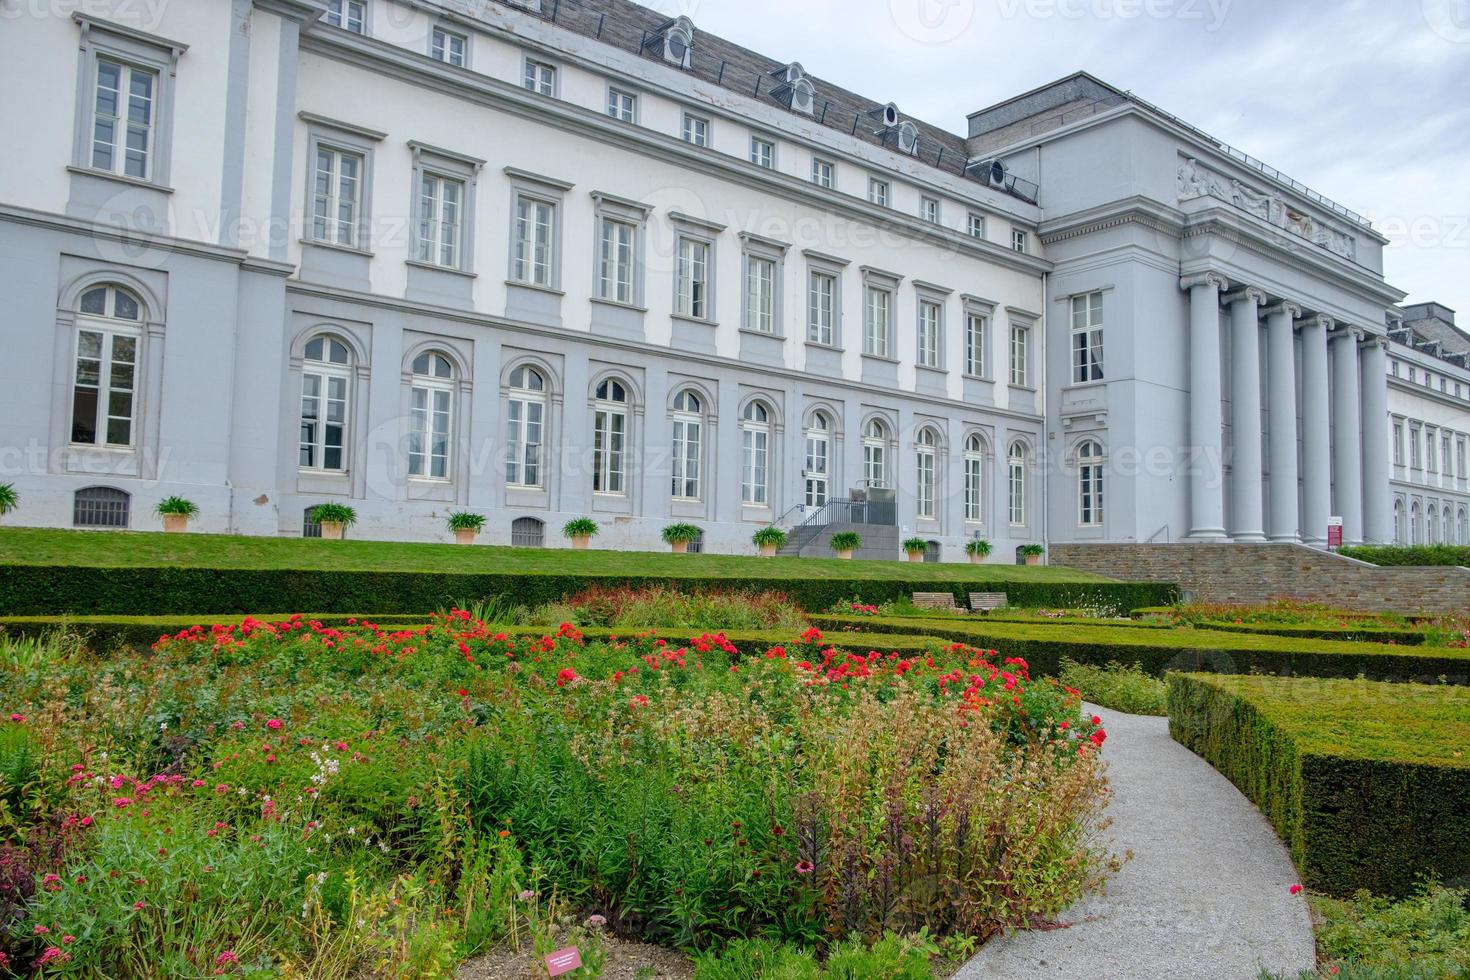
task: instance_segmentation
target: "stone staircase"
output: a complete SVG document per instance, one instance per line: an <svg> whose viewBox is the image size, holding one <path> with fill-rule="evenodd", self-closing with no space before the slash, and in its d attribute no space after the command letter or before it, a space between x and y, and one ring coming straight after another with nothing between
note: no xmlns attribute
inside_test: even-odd
<svg viewBox="0 0 1470 980"><path fill-rule="evenodd" d="M819 526L801 525L791 529L785 543L776 554L783 557L834 557L829 541L834 534L844 531L856 531L862 538L862 545L853 556L859 559L894 560L901 558L898 527L852 523L834 523Z"/></svg>

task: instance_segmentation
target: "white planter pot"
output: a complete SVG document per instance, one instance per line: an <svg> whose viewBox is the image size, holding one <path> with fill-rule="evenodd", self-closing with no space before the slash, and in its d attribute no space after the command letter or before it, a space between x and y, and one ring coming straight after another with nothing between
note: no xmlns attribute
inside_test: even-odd
<svg viewBox="0 0 1470 980"><path fill-rule="evenodd" d="M174 514L167 514L162 516L163 525L165 533L187 533L188 517L184 515Z"/></svg>
<svg viewBox="0 0 1470 980"><path fill-rule="evenodd" d="M342 540L346 524L340 522L326 521L322 521L320 524L322 538L328 540Z"/></svg>
<svg viewBox="0 0 1470 980"><path fill-rule="evenodd" d="M472 529L457 529L454 531L456 542L461 545L469 545L473 544L478 533Z"/></svg>

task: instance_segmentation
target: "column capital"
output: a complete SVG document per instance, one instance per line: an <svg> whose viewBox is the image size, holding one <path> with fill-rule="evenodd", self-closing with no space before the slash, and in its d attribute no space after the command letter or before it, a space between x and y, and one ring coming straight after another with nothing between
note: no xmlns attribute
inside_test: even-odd
<svg viewBox="0 0 1470 980"><path fill-rule="evenodd" d="M1222 298L1223 302L1231 303L1249 300L1253 300L1259 307L1267 301L1267 294L1259 288L1251 286L1245 286L1233 290L1225 294Z"/></svg>
<svg viewBox="0 0 1470 980"><path fill-rule="evenodd" d="M1270 316L1285 313L1290 321L1302 318L1303 310L1301 306L1291 301L1282 301L1264 308L1260 311L1263 316Z"/></svg>
<svg viewBox="0 0 1470 980"><path fill-rule="evenodd" d="M1338 324L1335 328L1331 328L1332 332L1329 339L1336 340L1352 339L1356 343L1363 341L1367 331L1360 327L1344 324Z"/></svg>
<svg viewBox="0 0 1470 980"><path fill-rule="evenodd" d="M1212 285L1218 290L1225 290L1230 282L1222 275L1212 272L1203 272L1182 277L1180 281L1180 288L1187 291L1197 286Z"/></svg>
<svg viewBox="0 0 1470 980"><path fill-rule="evenodd" d="M1318 313L1304 318L1301 322L1301 326L1306 327L1313 327L1320 326L1326 331L1330 332L1336 328L1336 320L1330 316Z"/></svg>
<svg viewBox="0 0 1470 980"><path fill-rule="evenodd" d="M1367 333L1365 337L1361 339L1360 345L1362 349L1367 350L1374 349L1387 350L1389 343L1387 336L1382 334L1377 334Z"/></svg>

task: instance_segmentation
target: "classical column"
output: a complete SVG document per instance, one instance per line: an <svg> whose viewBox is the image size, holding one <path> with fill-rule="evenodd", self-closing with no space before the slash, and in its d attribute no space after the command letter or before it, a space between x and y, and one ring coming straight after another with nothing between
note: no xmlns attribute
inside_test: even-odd
<svg viewBox="0 0 1470 980"><path fill-rule="evenodd" d="M1302 533L1305 542L1319 547L1325 544L1328 518L1331 514L1329 397L1327 337L1335 322L1329 316L1317 315L1304 320L1301 326L1303 374L1302 455Z"/></svg>
<svg viewBox="0 0 1470 980"><path fill-rule="evenodd" d="M1387 392L1386 337L1370 336L1361 349L1361 404L1364 530L1366 541L1371 544L1392 544L1394 536L1392 501L1389 484L1390 467Z"/></svg>
<svg viewBox="0 0 1470 980"><path fill-rule="evenodd" d="M1189 428L1190 526L1189 537L1198 540L1225 540L1224 509L1221 464L1223 459L1220 354L1219 294L1226 284L1224 278L1211 272L1182 278L1180 286L1190 292L1190 352L1189 356L1190 414Z"/></svg>
<svg viewBox="0 0 1470 980"><path fill-rule="evenodd" d="M1258 311L1267 296L1260 290L1250 286L1228 293L1224 298L1229 305L1231 322L1231 423L1233 443L1231 481L1232 517L1229 535L1238 542L1264 542L1259 318Z"/></svg>
<svg viewBox="0 0 1470 980"><path fill-rule="evenodd" d="M1363 338L1363 331L1354 327L1343 327L1333 333L1331 345L1333 383L1331 407L1333 435L1332 456L1335 513L1343 519L1343 544L1360 544L1363 540L1363 517L1362 500L1363 478L1362 461L1359 344Z"/></svg>
<svg viewBox="0 0 1470 980"><path fill-rule="evenodd" d="M1301 307L1289 302L1282 302L1263 310L1267 326L1267 366L1270 427L1268 446L1270 473L1269 539L1274 542L1296 542L1301 540L1298 501L1297 416L1294 319L1301 316Z"/></svg>

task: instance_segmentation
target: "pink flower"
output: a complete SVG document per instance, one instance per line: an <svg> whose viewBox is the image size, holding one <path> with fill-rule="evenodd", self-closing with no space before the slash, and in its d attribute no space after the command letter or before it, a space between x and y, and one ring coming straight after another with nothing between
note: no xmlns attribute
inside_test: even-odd
<svg viewBox="0 0 1470 980"><path fill-rule="evenodd" d="M283 722L278 718L271 718L266 723L266 728L273 730L280 730L283 726Z"/></svg>
<svg viewBox="0 0 1470 980"><path fill-rule="evenodd" d="M48 934L50 931L48 927L42 924L39 924L34 927L33 934L38 936Z"/></svg>
<svg viewBox="0 0 1470 980"><path fill-rule="evenodd" d="M64 934L61 939L62 945L68 945L75 941L75 936L70 934Z"/></svg>
<svg viewBox="0 0 1470 980"><path fill-rule="evenodd" d="M44 966L54 961L59 961L64 962L69 961L71 957L69 953L66 953L58 947L53 946L47 948L39 958L34 962L37 967Z"/></svg>
<svg viewBox="0 0 1470 980"><path fill-rule="evenodd" d="M16 723L24 723L25 719L24 715L17 713L11 713L9 717L11 722Z"/></svg>
<svg viewBox="0 0 1470 980"><path fill-rule="evenodd" d="M214 963L218 966L237 965L239 961L236 953L232 950L226 950L219 955Z"/></svg>
<svg viewBox="0 0 1470 980"><path fill-rule="evenodd" d="M118 797L113 800L113 805L117 808L124 808L132 804L133 800L128 797Z"/></svg>
<svg viewBox="0 0 1470 980"><path fill-rule="evenodd" d="M133 906L134 910L141 911L145 908L145 902L141 900L134 902Z"/></svg>
<svg viewBox="0 0 1470 980"><path fill-rule="evenodd" d="M800 874L810 874L814 869L814 865L808 860L803 859L798 861L795 867L796 872Z"/></svg>
<svg viewBox="0 0 1470 980"><path fill-rule="evenodd" d="M1289 891L1291 895L1295 895L1301 892L1303 887L1300 883L1291 885Z"/></svg>

